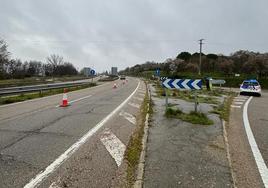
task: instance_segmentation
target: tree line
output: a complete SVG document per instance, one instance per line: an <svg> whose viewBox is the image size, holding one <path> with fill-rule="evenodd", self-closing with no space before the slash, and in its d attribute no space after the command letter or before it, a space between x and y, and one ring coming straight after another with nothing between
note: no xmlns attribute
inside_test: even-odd
<svg viewBox="0 0 268 188"><path fill-rule="evenodd" d="M263 53L241 50L227 56L220 54L201 54L202 59L202 63L201 67L202 73L219 73L224 75L229 76L236 74L254 75L259 78L268 78L268 53ZM174 59L170 58L166 59L165 61L160 63L152 61L148 61L140 65L138 64L132 67L129 67L120 73L122 74L137 75L142 72L147 71L155 71L158 67L163 72L164 72L168 75L176 75L182 73L198 73L199 65L199 60L200 54L198 53L181 52Z"/></svg>
<svg viewBox="0 0 268 188"><path fill-rule="evenodd" d="M77 69L75 68L73 64L69 62L64 60L62 56L55 54L53 54L46 58L46 62L37 61L35 60L25 61L23 62L19 59L10 59L10 55L11 55L7 48L8 47L5 41L4 40L0 40L0 79L18 78L22 78L36 76L56 76L73 75L77 75L78 73Z"/></svg>

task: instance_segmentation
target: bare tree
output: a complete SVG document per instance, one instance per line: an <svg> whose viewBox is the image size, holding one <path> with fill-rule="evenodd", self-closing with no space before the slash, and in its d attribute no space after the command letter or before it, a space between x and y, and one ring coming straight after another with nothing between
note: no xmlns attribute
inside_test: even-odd
<svg viewBox="0 0 268 188"><path fill-rule="evenodd" d="M53 54L48 57L47 58L47 64L48 64L47 66L50 70L52 75L56 75L57 73L57 68L64 63L63 57L55 54Z"/></svg>
<svg viewBox="0 0 268 188"><path fill-rule="evenodd" d="M0 40L0 78L3 78L5 73L5 68L7 65L9 61L8 59L10 54L7 50L7 45L5 41L4 40Z"/></svg>

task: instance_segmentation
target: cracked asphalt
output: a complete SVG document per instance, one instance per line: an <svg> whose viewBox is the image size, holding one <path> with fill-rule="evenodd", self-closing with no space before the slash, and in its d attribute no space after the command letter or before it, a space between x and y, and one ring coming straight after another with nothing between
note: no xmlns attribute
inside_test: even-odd
<svg viewBox="0 0 268 188"><path fill-rule="evenodd" d="M58 95L22 103L0 107L0 187L22 187L43 170L61 154L106 116L111 112L129 96L137 87L138 79L130 79L128 84L123 85L121 80L117 80L118 89L112 89L113 83L107 83L94 88L90 88L68 93L69 100L75 100L92 94L92 96L76 102L72 103L72 105L66 108L56 107L61 101L62 95ZM106 159L98 155L95 159L96 166L105 166L110 159ZM94 181L104 181L101 171L94 173L99 174ZM93 145L86 149L94 148L90 152L96 151ZM132 129L126 129L129 135ZM97 146L103 150L104 146ZM96 141L96 144L100 141Z"/></svg>
<svg viewBox="0 0 268 188"><path fill-rule="evenodd" d="M154 97L153 93L153 108L154 112L150 122L149 134L146 153L145 164L144 188L155 187L232 187L232 181L229 164L226 155L226 150L223 135L221 122L218 116L214 114L210 114L209 117L214 121L214 125L209 126L195 125L176 119L168 119L164 117L165 107L165 99ZM177 99L169 99L169 103L178 104L178 107L185 112L187 112L194 109L194 104ZM210 105L201 103L198 109L206 113L212 109ZM151 87L151 91L154 92L154 88Z"/></svg>

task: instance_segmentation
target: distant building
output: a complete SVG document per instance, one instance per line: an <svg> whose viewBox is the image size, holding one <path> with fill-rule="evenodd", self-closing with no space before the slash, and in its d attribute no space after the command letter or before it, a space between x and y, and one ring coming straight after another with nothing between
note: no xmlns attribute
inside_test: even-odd
<svg viewBox="0 0 268 188"><path fill-rule="evenodd" d="M117 67L112 67L111 70L111 75L118 75L118 71Z"/></svg>
<svg viewBox="0 0 268 188"><path fill-rule="evenodd" d="M84 75L88 77L91 75L90 72L91 68L89 67L84 67Z"/></svg>

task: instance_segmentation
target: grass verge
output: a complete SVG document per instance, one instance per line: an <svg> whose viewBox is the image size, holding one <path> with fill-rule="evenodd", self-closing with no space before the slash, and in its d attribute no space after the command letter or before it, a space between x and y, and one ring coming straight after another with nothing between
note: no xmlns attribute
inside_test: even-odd
<svg viewBox="0 0 268 188"><path fill-rule="evenodd" d="M230 111L230 107L233 99L235 95L234 93L229 93L229 95L225 98L224 103L218 106L214 106L213 108L215 108L209 113L219 114L220 118L226 120L224 121L229 122Z"/></svg>
<svg viewBox="0 0 268 188"><path fill-rule="evenodd" d="M148 107L149 99L147 91L145 97L145 98L141 106L140 113L140 114L137 121L137 127L135 131L131 137L126 150L125 155L125 160L126 158L128 164L127 171L127 187L132 187L136 179L136 170L139 163L140 155L140 154L142 150L142 140L144 133L144 129L146 117L146 115L148 112Z"/></svg>
<svg viewBox="0 0 268 188"><path fill-rule="evenodd" d="M17 102L21 102L27 100L44 97L47 96L63 93L63 88L59 89L53 89L45 91L32 93L23 94L15 96L11 96L3 97L0 98L0 105L9 104ZM69 87L68 88L69 93L71 91L73 91L83 89L90 87L92 87L96 86L96 83L90 83L88 84L79 86Z"/></svg>
<svg viewBox="0 0 268 188"><path fill-rule="evenodd" d="M72 76L54 77L33 77L21 79L8 79L0 80L0 88L10 87L19 86L33 85L40 84L44 84L60 82L71 81L86 79L87 79L87 77L78 75L79 76Z"/></svg>
<svg viewBox="0 0 268 188"><path fill-rule="evenodd" d="M217 89L210 91L208 91L204 89L195 91L197 94L197 99L199 103L218 104L219 104L219 102L216 97L226 93L221 90ZM178 98L184 100L188 102L193 102L195 101L194 96L194 92L192 91L187 91L189 90L181 91L177 90L173 89L175 90L167 90L167 95L172 98ZM164 89L159 82L157 82L153 85L156 87L156 91L157 97L161 97L165 96L165 92ZM206 96L201 96L203 95L208 95Z"/></svg>
<svg viewBox="0 0 268 188"><path fill-rule="evenodd" d="M196 112L192 111L188 114L184 113L179 109L171 108L167 108L166 112L165 113L166 117L171 118L177 118L182 120L193 124L208 125L212 125L213 123L213 121L208 118L204 113Z"/></svg>

